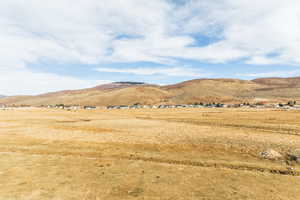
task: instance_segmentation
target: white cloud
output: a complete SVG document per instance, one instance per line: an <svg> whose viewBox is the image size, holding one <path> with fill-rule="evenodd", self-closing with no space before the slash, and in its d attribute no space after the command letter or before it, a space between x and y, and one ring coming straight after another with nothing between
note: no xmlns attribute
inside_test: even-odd
<svg viewBox="0 0 300 200"><path fill-rule="evenodd" d="M141 68L126 68L122 69L110 68L101 67L103 68L97 68L96 70L100 72L122 73L123 73L139 75L155 75L174 76L180 76L197 77L201 77L211 75L211 74L201 72L199 69L197 70L186 67L178 67L150 68L145 67Z"/></svg>
<svg viewBox="0 0 300 200"><path fill-rule="evenodd" d="M294 0L287 1L277 0L188 0L183 5L175 5L175 1L165 0L112 0L108 1L90 0L53 0L49 1L33 0L0 0L0 54L1 66L9 68L11 72L29 73L33 76L42 75L29 70L30 63L37 63L43 60L50 60L54 63L64 63L97 64L117 62L130 62L147 61L171 65L183 64L173 58L191 59L215 63L224 63L244 58L247 64L279 64L300 65L300 1ZM202 36L213 38L216 42L207 45L197 46L197 38ZM7 85L5 90L17 88L8 84ZM52 74L43 78L51 80ZM273 53L277 55L272 57L267 56ZM64 85L71 85L66 81Z"/></svg>
<svg viewBox="0 0 300 200"><path fill-rule="evenodd" d="M75 2L70 0L53 0L49 1L31 0L1 0L0 6L0 94L31 94L66 89L74 89L88 87L98 83L94 81L87 81L77 78L46 73L41 73L30 71L30 63L37 63L42 60L50 61L53 63L67 63L96 64L100 62L111 62L117 60L109 55L113 44L113 40L119 35L137 35L142 36L146 32L163 32L165 28L163 18L170 6L166 2L158 0L149 1L145 0L129 0L125 1L121 0L104 1L92 0L79 0ZM158 60L153 57L145 55L150 60Z"/></svg>
<svg viewBox="0 0 300 200"><path fill-rule="evenodd" d="M276 71L270 72L254 73L247 73L243 74L243 73L236 74L236 76L249 77L284 77L295 76L300 75L300 70L295 70L291 71Z"/></svg>
<svg viewBox="0 0 300 200"><path fill-rule="evenodd" d="M1 68L0 71L1 76L0 83L0 93L6 95L25 95L38 94L45 93L51 91L63 90L74 89L79 89L93 87L96 85L112 82L107 80L83 80L76 78L65 76L57 75L49 73L40 73L32 72L28 70L24 69L19 69L13 70L9 69L5 69Z"/></svg>
<svg viewBox="0 0 300 200"><path fill-rule="evenodd" d="M206 57L212 61L224 60L225 61L248 57L250 61L247 63L256 64L271 64L275 63L294 64L300 65L300 2L295 0L288 1L276 0L255 0L251 1L245 0L218 0L202 1L192 0L181 10L181 18L187 19L188 23L183 23L180 28L183 32L196 34L203 33L209 36L220 38L218 45L214 44L202 48L203 52L207 50L212 51ZM277 57L270 58L266 58L266 54L275 53L279 53ZM221 46L224 48L217 48Z"/></svg>
<svg viewBox="0 0 300 200"><path fill-rule="evenodd" d="M223 63L244 58L249 58L248 64L279 64L300 65L300 2L295 0L287 2L280 0L256 0L252 1L244 0L191 0L183 6L174 8L172 13L167 9L165 15L161 15L159 20L165 23L159 23L160 31L149 31L142 33L143 37L132 40L113 41L113 49L115 50L112 57L114 60L131 61L138 61L142 60L159 62L163 63L170 62L170 58L175 57L205 61L215 63ZM195 44L194 35L215 38L217 42L200 47ZM277 57L266 57L271 53L278 53Z"/></svg>
<svg viewBox="0 0 300 200"><path fill-rule="evenodd" d="M136 35L147 38L147 34L156 33L163 34L169 25L166 21L168 11L171 7L166 1L154 0L150 1L144 0L113 0L104 2L96 0L79 0L75 2L70 0L53 0L49 1L29 0L24 1L16 0L1 0L0 5L0 42L1 46L0 55L7 58L11 61L18 60L25 62L36 62L41 59L50 59L62 62L67 62L98 63L99 61L116 59L109 57L110 49L114 48L113 43L115 37L119 35ZM150 59L151 55L144 55Z"/></svg>
<svg viewBox="0 0 300 200"><path fill-rule="evenodd" d="M201 60L212 62L225 62L237 59L249 57L250 61L258 57L262 58L269 53L279 51L278 62L290 64L300 64L300 20L300 2L295 0L287 2L280 0L255 0L251 1L245 0L188 0L186 4L179 6L167 0L111 0L106 2L95 0L79 0L75 2L70 0L55 0L49 1L29 0L25 2L20 0L1 0L0 5L0 56L5 58L3 62L36 62L42 59L50 59L59 62L76 62L96 64L100 62L126 62L149 61L163 63L173 62L173 57ZM218 42L202 47L195 46L195 36L204 35L209 37L218 38ZM117 38L123 35L129 37Z"/></svg>

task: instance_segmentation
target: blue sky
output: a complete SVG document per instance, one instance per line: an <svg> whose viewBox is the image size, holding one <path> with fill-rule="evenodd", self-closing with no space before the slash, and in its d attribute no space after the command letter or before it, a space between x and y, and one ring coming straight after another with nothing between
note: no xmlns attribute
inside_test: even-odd
<svg viewBox="0 0 300 200"><path fill-rule="evenodd" d="M280 0L160 0L112 0L103 2L98 0L79 0L75 2L70 0L55 0L49 1L29 0L25 1L15 0L1 0L0 8L0 94L10 95L23 94L34 94L67 89L79 89L116 81L138 81L159 84L170 84L197 78L231 78L252 79L260 77L281 77L300 76L300 2L295 0L287 2Z"/></svg>

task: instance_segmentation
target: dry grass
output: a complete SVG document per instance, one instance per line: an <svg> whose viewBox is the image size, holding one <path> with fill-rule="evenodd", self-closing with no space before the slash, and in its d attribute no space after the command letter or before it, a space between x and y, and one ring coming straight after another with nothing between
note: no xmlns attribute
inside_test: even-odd
<svg viewBox="0 0 300 200"><path fill-rule="evenodd" d="M149 109L135 110L111 110L83 111L72 112L68 111L39 109L17 110L0 111L0 200L31 199L96 199L231 199L299 199L300 191L300 169L298 164L286 162L285 158L278 160L266 160L259 157L259 152L271 148L279 152L283 155L300 147L300 111L289 111L226 109L181 109L153 110Z"/></svg>

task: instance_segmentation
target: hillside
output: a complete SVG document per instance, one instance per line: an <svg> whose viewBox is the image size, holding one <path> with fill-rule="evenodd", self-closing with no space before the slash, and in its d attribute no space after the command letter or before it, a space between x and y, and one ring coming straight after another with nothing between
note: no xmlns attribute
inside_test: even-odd
<svg viewBox="0 0 300 200"><path fill-rule="evenodd" d="M173 85L162 87L166 90L172 92L173 95L172 100L176 102L183 103L190 103L202 101L207 102L213 101L228 102L234 102L243 99L247 100L249 96L247 94L261 86L251 81L240 80L236 79L197 79L195 80L188 81Z"/></svg>
<svg viewBox="0 0 300 200"><path fill-rule="evenodd" d="M253 82L264 85L274 87L300 87L300 77L293 77L289 78L264 78L254 79Z"/></svg>
<svg viewBox="0 0 300 200"><path fill-rule="evenodd" d="M163 86L153 85L137 82L118 82L96 86L96 87L86 89L62 91L33 96L19 96L7 97L0 99L0 104L33 105L65 104L68 105L95 105L99 106L116 105L130 105L135 103L148 104L179 104L201 102L212 102L235 103L248 101L249 102L265 101L272 102L282 102L291 99L300 99L300 77L292 78L265 78L250 80L228 79L198 79L187 81L172 85Z"/></svg>

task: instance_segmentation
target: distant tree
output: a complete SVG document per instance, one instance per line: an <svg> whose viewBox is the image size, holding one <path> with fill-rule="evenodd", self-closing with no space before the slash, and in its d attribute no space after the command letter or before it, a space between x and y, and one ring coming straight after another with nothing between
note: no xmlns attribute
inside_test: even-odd
<svg viewBox="0 0 300 200"><path fill-rule="evenodd" d="M261 106L265 104L262 102L257 102L256 105Z"/></svg>
<svg viewBox="0 0 300 200"><path fill-rule="evenodd" d="M248 106L251 104L248 102L244 102L243 105Z"/></svg>
<svg viewBox="0 0 300 200"><path fill-rule="evenodd" d="M216 107L218 107L219 108L224 106L224 104L218 103L217 102Z"/></svg>
<svg viewBox="0 0 300 200"><path fill-rule="evenodd" d="M287 105L293 107L295 105L296 105L297 102L292 100L290 101L288 101Z"/></svg>

